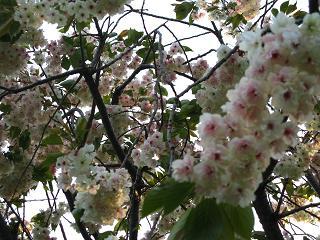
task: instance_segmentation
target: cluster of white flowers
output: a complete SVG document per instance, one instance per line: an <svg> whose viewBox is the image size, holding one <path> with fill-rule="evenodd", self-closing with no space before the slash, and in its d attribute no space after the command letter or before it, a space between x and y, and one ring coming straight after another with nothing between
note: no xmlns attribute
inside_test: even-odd
<svg viewBox="0 0 320 240"><path fill-rule="evenodd" d="M116 136L119 136L127 131L129 126L131 125L131 121L129 117L129 115L126 109L120 105L107 105L107 109L109 116L110 114L110 119L114 132Z"/></svg>
<svg viewBox="0 0 320 240"><path fill-rule="evenodd" d="M36 89L32 91L26 91L23 93L6 97L3 101L6 104L11 108L10 114L4 116L4 122L9 126L14 126L22 128L22 126L29 128L34 126L38 127L48 122L49 117L52 112L49 108L47 112L43 111L41 101L42 95L39 90L40 89Z"/></svg>
<svg viewBox="0 0 320 240"><path fill-rule="evenodd" d="M0 75L2 75L6 76L15 74L18 71L26 66L27 62L29 59L29 57L25 49L15 44L11 44L6 42L0 42Z"/></svg>
<svg viewBox="0 0 320 240"><path fill-rule="evenodd" d="M27 192L30 188L34 186L36 182L32 178L32 167L27 167L30 161L30 159L25 156L22 156L22 159L18 161L12 162L6 158L5 158L2 153L0 159L1 163L1 167L5 165L5 168L1 168L0 179L0 197L8 199L13 199L20 196L22 194Z"/></svg>
<svg viewBox="0 0 320 240"><path fill-rule="evenodd" d="M54 210L50 208L44 211L42 209L37 215L33 216L36 217L41 214L41 222L36 222L36 223L32 230L33 239L38 240L45 240L43 239L49 240L53 240L57 238L54 238L50 237L50 230L54 230L60 222L60 218L68 211L68 207L65 203L59 202L61 203L57 204L56 209ZM51 226L49 227L43 227L45 226Z"/></svg>
<svg viewBox="0 0 320 240"><path fill-rule="evenodd" d="M238 14L243 14L243 15L246 19L247 20L253 19L259 12L260 6L260 0L236 0L234 1L237 5L234 11Z"/></svg>
<svg viewBox="0 0 320 240"><path fill-rule="evenodd" d="M218 1L197 0L196 5L198 7L203 10L208 12L209 16L210 19L215 20L226 20L229 15L234 16L238 14L242 14L246 20L250 20L254 18L259 12L260 8L260 1L258 0L235 0L229 1L227 6L225 2L221 4L219 1ZM198 18L194 18L195 20Z"/></svg>
<svg viewBox="0 0 320 240"><path fill-rule="evenodd" d="M84 223L99 224L112 224L114 220L124 217L126 210L123 205L128 201L129 193L129 189L131 185L130 177L127 170L121 168L114 171L109 171L104 167L94 165L94 161L95 153L93 145L86 145L77 151L73 151L67 155L58 158L56 165L58 172L58 187L65 190L75 188L78 192L75 201L75 211L83 209L84 213L81 219Z"/></svg>
<svg viewBox="0 0 320 240"><path fill-rule="evenodd" d="M142 167L146 166L151 168L155 168L158 164L158 161L160 156L166 148L162 133L156 131L145 140L140 148L137 148L132 151L131 156L134 162L134 164L138 166L138 167Z"/></svg>
<svg viewBox="0 0 320 240"><path fill-rule="evenodd" d="M191 71L194 78L198 79L202 77L204 73L208 70L209 66L206 60L202 59L199 59L197 62L191 65Z"/></svg>
<svg viewBox="0 0 320 240"><path fill-rule="evenodd" d="M57 158L56 166L57 170L60 170L57 180L58 180L58 187L62 189L67 190L71 188L72 181L72 177L76 178L75 186L74 187L78 190L85 191L90 189L91 184L95 182L90 178L91 174L91 165L94 159L95 155L94 146L92 145L85 145L84 147L78 150L74 150L67 155Z"/></svg>
<svg viewBox="0 0 320 240"><path fill-rule="evenodd" d="M201 107L203 112L207 112L214 113L221 112L221 106L227 102L227 98L226 95L229 90L234 87L236 83L238 83L248 65L248 60L243 56L239 55L239 52L236 52L219 68L212 74L208 80L201 83L201 89L197 91L196 96L197 102ZM227 55L231 49L223 44L217 51L218 60L219 61Z"/></svg>
<svg viewBox="0 0 320 240"><path fill-rule="evenodd" d="M114 171L107 172L104 167L95 167L95 180L99 185L99 189L92 192L79 192L76 197L75 202L75 209L84 209L84 214L80 219L86 223L99 224L103 224L112 225L115 219L119 219L124 218L127 210L123 205L129 201L129 189L131 185L130 177L126 169L118 169Z"/></svg>
<svg viewBox="0 0 320 240"><path fill-rule="evenodd" d="M300 28L294 23L294 19L279 13L270 27L271 31L262 35L261 29L254 32L246 32L241 36L240 49L246 51L249 62L249 66L238 84L232 89L227 92L228 102L222 106L223 115L205 113L200 117L199 132L203 149L199 162L195 162L190 155L186 155L184 159L173 164L173 176L179 181L194 181L197 186L197 191L205 195L215 197L218 201L247 206L254 198L254 192L262 180L262 173L268 165L270 156L276 158L282 156L288 145L293 147L296 143L299 122L303 123L311 117L315 102L314 98L319 92L319 61L317 57L319 53L317 46L320 42L320 36L316 30L320 25L320 16L316 14L306 16ZM286 168L289 159L296 159L290 164L295 164L299 161L299 173L307 168L308 163L299 150L299 156L292 158L288 156L281 162L282 170ZM267 104L271 104L273 112L268 111ZM299 174L294 170L294 175Z"/></svg>
<svg viewBox="0 0 320 240"><path fill-rule="evenodd" d="M283 157L277 165L275 169L275 173L283 177L288 178L296 179L300 178L309 167L312 153L311 149L306 145L300 144L299 143L296 147L296 152L290 155L284 155Z"/></svg>
<svg viewBox="0 0 320 240"><path fill-rule="evenodd" d="M182 72L183 73L188 71L189 70L186 64L184 64L186 60L185 59L185 58L181 56L183 54L183 50L178 42L173 42L175 43L172 43L168 52L164 51L162 52L164 61L162 65L160 63L160 59L158 59L159 69L163 68L163 82L166 83L170 83L176 80L176 74L174 71Z"/></svg>
<svg viewBox="0 0 320 240"><path fill-rule="evenodd" d="M130 3L132 0L90 0L86 1L80 0L73 1L63 0L60 1L56 0L49 0L31 1L19 0L18 5L15 10L14 19L19 22L24 29L37 28L41 26L43 20L53 24L57 23L59 27L65 26L70 18L74 17L77 21L82 22L87 22L93 17L103 18L106 14L113 15L122 12L124 8L124 5Z"/></svg>
<svg viewBox="0 0 320 240"><path fill-rule="evenodd" d="M50 235L50 231L47 227L35 226L32 230L33 239L36 240L54 240L57 238L51 238Z"/></svg>

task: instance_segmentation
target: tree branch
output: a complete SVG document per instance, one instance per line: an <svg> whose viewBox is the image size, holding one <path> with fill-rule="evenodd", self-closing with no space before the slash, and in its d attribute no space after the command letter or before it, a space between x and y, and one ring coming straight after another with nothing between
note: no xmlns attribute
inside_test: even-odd
<svg viewBox="0 0 320 240"><path fill-rule="evenodd" d="M318 0L309 0L309 13L319 12L319 5Z"/></svg>
<svg viewBox="0 0 320 240"><path fill-rule="evenodd" d="M177 99L181 97L185 94L191 89L195 86L196 86L202 82L208 80L213 73L222 65L228 60L230 56L234 54L238 49L240 47L236 46L227 54L227 55L218 62L215 66L210 69L210 71L201 78L197 80L197 81L190 85L184 90L176 96Z"/></svg>
<svg viewBox="0 0 320 240"><path fill-rule="evenodd" d="M155 67L152 65L146 64L142 64L144 65L141 65L133 71L131 75L129 76L127 80L120 85L116 87L112 97L111 103L112 105L116 105L119 104L119 99L126 86L135 78L137 74L139 74L142 70L149 69Z"/></svg>
<svg viewBox="0 0 320 240"><path fill-rule="evenodd" d="M0 101L4 97L11 94L16 94L20 92L27 91L25 90L31 89L35 87L52 81L61 78L68 77L68 76L80 73L84 70L83 68L80 68L72 70L57 75L46 78L42 80L36 81L36 82L26 86L19 88L16 89L12 88L8 88L2 87L0 88L6 91L2 93L0 95Z"/></svg>
<svg viewBox="0 0 320 240"><path fill-rule="evenodd" d="M305 175L309 183L317 194L318 194L319 197L320 195L320 185L316 178L314 176L311 170L312 169L309 169L307 170Z"/></svg>
<svg viewBox="0 0 320 240"><path fill-rule="evenodd" d="M255 192L256 198L253 204L254 207L265 232L267 237L267 239L274 240L284 240L280 229L277 222L277 219L268 201L267 195L265 191L265 188L267 180L272 173L277 163L277 160L273 159L272 158L270 164L266 170L263 174L263 181Z"/></svg>
<svg viewBox="0 0 320 240"><path fill-rule="evenodd" d="M304 210L308 208L315 207L320 205L319 201L318 203L312 203L304 206L298 207L292 210L284 212L278 215L278 219L280 219L296 213L300 211Z"/></svg>
<svg viewBox="0 0 320 240"><path fill-rule="evenodd" d="M81 234L84 239L85 240L92 240L92 239L88 233L84 225L80 220L75 218L76 224ZM67 191L63 191L65 195L71 212L74 210L74 197L70 191L68 189Z"/></svg>
<svg viewBox="0 0 320 240"><path fill-rule="evenodd" d="M92 96L101 115L102 122L109 140L111 142L112 146L116 153L121 163L124 161L126 156L121 146L117 140L117 138L115 134L108 115L107 110L100 93L89 70L87 69L84 73L84 77ZM136 177L137 168L129 161L126 161L124 165L125 167L128 171L133 181Z"/></svg>

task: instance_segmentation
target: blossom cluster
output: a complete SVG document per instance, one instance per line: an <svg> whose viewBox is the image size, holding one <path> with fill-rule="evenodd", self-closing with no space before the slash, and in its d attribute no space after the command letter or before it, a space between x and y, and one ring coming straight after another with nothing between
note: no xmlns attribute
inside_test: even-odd
<svg viewBox="0 0 320 240"><path fill-rule="evenodd" d="M65 203L60 202L55 208L57 208L54 210L50 208L44 211L42 210L36 215L31 219L31 221L35 220L35 222L34 226L32 230L33 239L38 240L53 240L57 238L54 238L50 237L50 234L51 230L56 228L60 222L60 218L68 211L68 208Z"/></svg>
<svg viewBox="0 0 320 240"><path fill-rule="evenodd" d="M205 11L209 13L209 18L215 20L226 20L228 16L234 16L238 14L242 14L246 20L250 20L254 18L259 12L260 8L260 1L258 0L234 0L221 4L218 2L202 0L197 0L196 5L196 6Z"/></svg>
<svg viewBox="0 0 320 240"><path fill-rule="evenodd" d="M226 95L228 91L235 86L243 75L248 65L248 61L245 56L242 55L238 52L236 52L219 68L212 74L208 80L201 83L201 89L197 91L196 96L197 102L201 107L203 112L207 112L214 113L221 112L221 106L227 102L227 98ZM227 55L231 49L227 46L223 45L217 50L217 56L219 61Z"/></svg>
<svg viewBox="0 0 320 240"><path fill-rule="evenodd" d="M10 75L14 74L20 69L25 67L29 59L29 57L25 49L16 44L12 44L5 42L0 42L0 75Z"/></svg>
<svg viewBox="0 0 320 240"><path fill-rule="evenodd" d="M310 162L312 158L312 153L311 149L307 145L299 144L298 144L294 153L289 155L284 155L280 160L275 169L275 173L283 177L288 178L296 179L300 178L309 167L311 162Z"/></svg>
<svg viewBox="0 0 320 240"><path fill-rule="evenodd" d="M139 167L148 166L146 167L155 168L158 164L159 156L161 155L166 148L165 144L163 140L163 136L161 132L155 132L147 138L144 142L140 148L136 148L132 151L131 156L135 164Z"/></svg>
<svg viewBox="0 0 320 240"><path fill-rule="evenodd" d="M65 190L69 189L78 191L75 201L75 211L83 209L84 211L81 220L86 223L93 224L112 224L114 220L124 217L126 211L124 204L128 201L129 195L129 189L131 185L130 177L127 170L121 168L113 171L109 171L103 166L97 165L94 160L95 156L94 145L85 145L83 148L79 149L57 159L56 165L58 174L58 187Z"/></svg>
<svg viewBox="0 0 320 240"><path fill-rule="evenodd" d="M32 168L28 167L30 159L25 155L20 154L22 159L18 161L13 162L1 153L0 158L1 171L0 174L0 197L8 199L13 199L20 196L22 194L27 192L31 187L35 186L36 182L32 178Z"/></svg>
<svg viewBox="0 0 320 240"><path fill-rule="evenodd" d="M319 91L319 66L316 47L319 43L318 27L320 26L320 16L316 14L306 15L300 28L295 24L294 19L279 13L270 26L270 32L264 33L260 30L252 31L243 33L240 40L240 49L246 52L249 64L243 76L233 89L227 91L227 101L222 107L223 115L204 113L200 118L200 123L198 128L203 150L199 162L190 155L186 154L184 159L176 161L173 165L173 176L179 181L194 181L197 186L197 191L207 196L215 197L218 201L247 206L254 198L254 192L262 180L262 173L268 165L270 157L274 158L281 157L288 146L295 146L298 129L298 124L306 122L311 118L315 103L315 96ZM307 168L308 163L301 163L300 172ZM288 156L281 163L279 169L292 157ZM267 108L269 103L271 110Z"/></svg>
<svg viewBox="0 0 320 240"><path fill-rule="evenodd" d="M82 22L87 22L93 17L103 18L107 14L113 15L117 13L122 12L124 5L130 3L132 0L97 0L81 1L83 0L71 1L66 0L58 1L59 0L49 1L44 0L38 1L30 1L20 0L15 10L14 19L19 22L24 29L39 28L44 20L50 23L56 24L60 27L64 26L74 17L77 21Z"/></svg>

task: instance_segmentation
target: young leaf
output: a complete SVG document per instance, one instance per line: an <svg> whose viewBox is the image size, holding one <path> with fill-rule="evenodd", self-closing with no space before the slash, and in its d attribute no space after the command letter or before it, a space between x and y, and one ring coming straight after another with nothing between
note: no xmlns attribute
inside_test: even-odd
<svg viewBox="0 0 320 240"><path fill-rule="evenodd" d="M20 135L19 140L19 146L23 149L25 150L26 149L29 147L31 142L30 133L28 130L24 130Z"/></svg>
<svg viewBox="0 0 320 240"><path fill-rule="evenodd" d="M276 17L278 15L279 11L278 9L274 8L271 10L272 15Z"/></svg>
<svg viewBox="0 0 320 240"><path fill-rule="evenodd" d="M280 11L284 13L286 13L287 9L289 5L289 1L287 1L283 2L280 6Z"/></svg>
<svg viewBox="0 0 320 240"><path fill-rule="evenodd" d="M45 138L43 139L42 143L44 146L49 145L62 145L63 143L63 142L60 136L56 133L53 133L51 134Z"/></svg>
<svg viewBox="0 0 320 240"><path fill-rule="evenodd" d="M87 120L84 118L79 118L76 127L76 135L77 141L79 144L82 143L83 140L86 132L86 128Z"/></svg>
<svg viewBox="0 0 320 240"><path fill-rule="evenodd" d="M214 199L204 199L195 207L197 208L192 209L188 215L183 228L180 232L176 238L169 237L170 240L192 240L196 239L207 240L218 239L216 240L228 239L226 238L221 238L224 233L224 223L222 213Z"/></svg>
<svg viewBox="0 0 320 240"><path fill-rule="evenodd" d="M65 55L64 57L63 55L61 63L62 68L65 68L63 69L68 70L70 68L71 64L69 58L68 59Z"/></svg>
<svg viewBox="0 0 320 240"><path fill-rule="evenodd" d="M180 183L172 180L170 180L160 186L155 188L151 190L146 194L142 208L142 218L158 210L164 209L164 214L168 214L177 208L193 191L194 184L187 182Z"/></svg>
<svg viewBox="0 0 320 240"><path fill-rule="evenodd" d="M185 19L190 13L194 7L194 3L192 2L183 2L183 3L175 5L175 9L174 10L176 14L176 19L181 20Z"/></svg>
<svg viewBox="0 0 320 240"><path fill-rule="evenodd" d="M127 36L128 36L126 40L124 41L126 46L129 46L133 44L137 44L139 40L143 35L143 32L140 32L134 29L130 29L129 31L128 29Z"/></svg>
<svg viewBox="0 0 320 240"><path fill-rule="evenodd" d="M242 208L238 206L233 206L228 204L224 204L223 203L222 208L229 222L230 226L233 230L233 231L244 239L246 239L250 240L254 224L254 218L253 213L251 207Z"/></svg>

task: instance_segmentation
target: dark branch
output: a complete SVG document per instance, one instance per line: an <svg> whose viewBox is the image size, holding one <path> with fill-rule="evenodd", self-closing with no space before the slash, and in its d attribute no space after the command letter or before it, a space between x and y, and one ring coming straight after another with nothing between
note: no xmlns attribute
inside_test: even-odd
<svg viewBox="0 0 320 240"><path fill-rule="evenodd" d="M309 13L319 12L319 4L318 0L309 0Z"/></svg>
<svg viewBox="0 0 320 240"><path fill-rule="evenodd" d="M298 207L292 210L285 212L282 213L278 215L279 220L280 219L296 213L306 209L308 208L315 207L320 205L319 201L318 203L312 203L304 206Z"/></svg>
<svg viewBox="0 0 320 240"><path fill-rule="evenodd" d="M265 232L267 239L278 240L284 240L283 236L277 222L277 219L268 201L267 195L265 191L265 188L266 184L265 184L272 173L277 163L277 160L273 159L272 158L270 164L266 170L263 174L263 183L260 184L259 188L255 191L256 198L253 204L254 207Z"/></svg>
<svg viewBox="0 0 320 240"><path fill-rule="evenodd" d="M38 86L51 82L51 81L66 77L76 74L81 73L83 70L83 68L79 68L81 69L76 69L69 71L44 79L23 87L15 89L14 88L10 88L0 87L6 91L1 94L0 95L0 100L4 97L11 94L16 94L20 92L27 91L25 90L31 89L37 86Z"/></svg>
<svg viewBox="0 0 320 240"><path fill-rule="evenodd" d="M112 105L116 105L119 104L119 99L126 86L135 78L137 74L139 74L142 70L149 69L154 67L153 65L143 64L144 65L140 65L137 69L135 69L125 82L120 85L116 87L115 91L114 91L111 103Z"/></svg>
<svg viewBox="0 0 320 240"><path fill-rule="evenodd" d="M176 96L176 98L180 98L181 97L185 94L191 89L195 86L196 86L202 82L208 80L212 74L228 60L230 56L234 54L238 49L240 47L236 46L227 54L227 55L218 62L215 66L210 69L210 71L201 78L192 84L187 87L186 89Z"/></svg>
<svg viewBox="0 0 320 240"><path fill-rule="evenodd" d="M85 240L92 240L86 229L84 225L80 220L75 218L76 224L81 234L84 239ZM69 190L67 191L63 191L65 195L71 212L74 210L74 197L70 191Z"/></svg>
<svg viewBox="0 0 320 240"><path fill-rule="evenodd" d="M319 197L320 195L320 185L319 181L315 178L311 170L309 170L311 169L307 170L305 175L309 183L317 194L318 194Z"/></svg>

